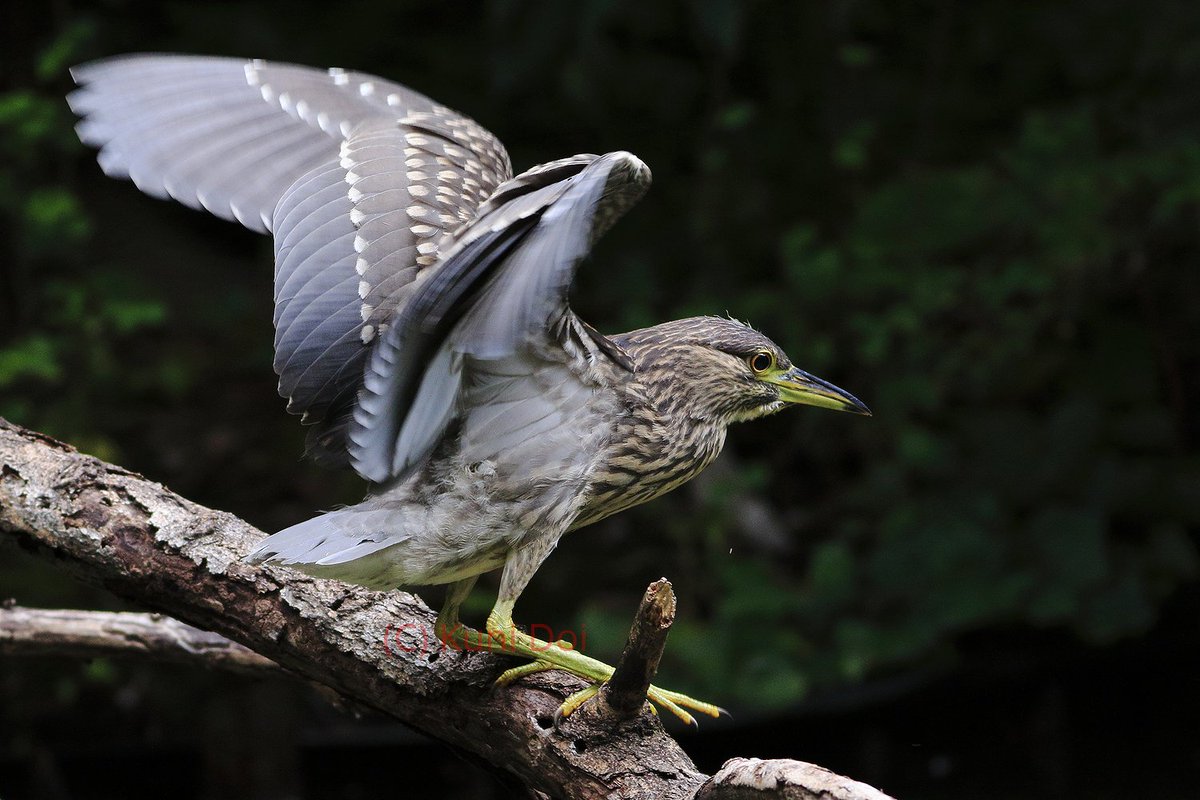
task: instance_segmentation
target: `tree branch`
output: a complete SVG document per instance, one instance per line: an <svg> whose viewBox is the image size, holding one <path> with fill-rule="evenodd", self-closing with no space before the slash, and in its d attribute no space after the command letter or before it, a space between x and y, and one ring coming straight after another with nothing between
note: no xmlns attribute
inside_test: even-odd
<svg viewBox="0 0 1200 800"><path fill-rule="evenodd" d="M657 671L676 612L676 601L672 586L666 578L660 578L647 588L633 622L627 642L617 663L612 676L604 688L602 694L618 719L627 719L639 714L646 701L646 693Z"/></svg>
<svg viewBox="0 0 1200 800"><path fill-rule="evenodd" d="M278 568L249 566L240 560L264 535L235 516L201 507L136 474L79 453L66 445L0 420L0 531L16 544L117 595L232 640L292 672L512 772L534 790L565 798L634 797L691 798L706 778L648 712L614 726L609 715L574 715L559 733L552 726L553 713L567 695L583 686L578 680L555 670L533 675L500 690L492 682L513 660L488 653L464 652L442 647L434 633L435 614L417 598L404 592L379 593Z"/></svg>
<svg viewBox="0 0 1200 800"><path fill-rule="evenodd" d="M893 800L889 796L868 785L842 776L814 764L786 759L764 760L753 758L736 758L730 760L697 791L694 800Z"/></svg>
<svg viewBox="0 0 1200 800"><path fill-rule="evenodd" d="M148 656L154 659L253 674L277 672L279 668L276 663L224 637L157 614L34 609L6 605L0 609L0 655L59 655L89 658L104 656Z"/></svg>

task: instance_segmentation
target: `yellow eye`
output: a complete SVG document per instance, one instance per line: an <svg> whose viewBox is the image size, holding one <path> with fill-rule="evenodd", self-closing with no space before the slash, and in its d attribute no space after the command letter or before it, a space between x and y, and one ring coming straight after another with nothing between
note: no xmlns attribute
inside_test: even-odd
<svg viewBox="0 0 1200 800"><path fill-rule="evenodd" d="M767 351L761 351L748 358L748 364L755 373L761 374L773 368L776 364L774 355Z"/></svg>

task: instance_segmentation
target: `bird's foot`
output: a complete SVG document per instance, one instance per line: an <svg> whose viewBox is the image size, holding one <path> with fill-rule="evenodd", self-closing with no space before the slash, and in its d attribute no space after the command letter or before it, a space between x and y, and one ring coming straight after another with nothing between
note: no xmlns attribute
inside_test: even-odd
<svg viewBox="0 0 1200 800"><path fill-rule="evenodd" d="M556 712L556 723L565 719L598 694L602 686L613 675L614 667L578 652L569 641L547 642L518 630L510 620L489 619L488 632L483 633L459 625L452 635L461 647L532 658L531 662L508 670L499 676L496 685L507 685L524 676L552 669L559 669L589 681L591 685L568 697ZM657 715L656 705L667 709L686 724L696 725L692 712L719 717L723 710L709 703L651 685L646 693L652 710Z"/></svg>

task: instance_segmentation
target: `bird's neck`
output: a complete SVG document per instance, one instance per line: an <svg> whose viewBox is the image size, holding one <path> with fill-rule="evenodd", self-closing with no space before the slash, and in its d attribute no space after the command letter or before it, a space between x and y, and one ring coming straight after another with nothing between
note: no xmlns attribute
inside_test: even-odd
<svg viewBox="0 0 1200 800"><path fill-rule="evenodd" d="M626 409L617 422L607 451L599 460L600 464L590 486L589 498L572 527L578 528L622 510L654 499L689 481L716 459L724 445L727 422L715 416L696 415L677 391L672 393L665 383L636 369L620 387L621 400Z"/></svg>
<svg viewBox="0 0 1200 800"><path fill-rule="evenodd" d="M633 363L633 378L625 384L625 401L632 412L625 418L629 425L628 436L640 438L652 444L659 461L669 462L681 477L672 483L672 488L695 476L718 456L724 444L727 426L732 420L714 400L716 393L707 389L702 381L707 372L707 366L696 361L695 349L668 336L645 335L657 329L652 327L636 338L617 337Z"/></svg>
<svg viewBox="0 0 1200 800"><path fill-rule="evenodd" d="M707 413L700 402L684 393L661 390L663 384L655 381L635 382L635 387L639 385L648 411L632 433L651 436L658 444L660 459L673 465L671 470L677 474L666 491L688 481L713 462L724 447L728 421L719 415Z"/></svg>

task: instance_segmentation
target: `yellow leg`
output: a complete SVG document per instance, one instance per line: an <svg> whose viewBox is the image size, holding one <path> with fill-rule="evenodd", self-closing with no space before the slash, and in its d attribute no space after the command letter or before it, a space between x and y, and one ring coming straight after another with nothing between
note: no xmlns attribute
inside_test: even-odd
<svg viewBox="0 0 1200 800"><path fill-rule="evenodd" d="M556 668L554 665L544 661L531 661L529 663L507 670L496 679L495 683L502 686L511 683L519 678Z"/></svg>
<svg viewBox="0 0 1200 800"><path fill-rule="evenodd" d="M592 684L566 698L556 713L556 720L560 720L565 719L585 703L596 695L600 690L602 684Z"/></svg>
<svg viewBox="0 0 1200 800"><path fill-rule="evenodd" d="M459 626L454 633L455 640L463 647L526 657L533 659L532 663L511 669L501 675L497 683L504 685L526 675L550 669L560 669L592 682L592 686L569 697L559 709L558 716L564 719L597 694L601 685L613 675L613 667L574 650L568 642L548 642L531 636L516 628L511 617L513 602L499 601L489 616L486 633ZM676 692L668 691L652 685L647 692L648 699L670 711L688 725L695 724L695 720L688 710L716 717L723 713L719 707Z"/></svg>
<svg viewBox="0 0 1200 800"><path fill-rule="evenodd" d="M477 579L477 575L460 581L450 585L435 624L435 634L440 642L447 643L453 640L455 632L463 627L459 620L459 610L462 604L466 600Z"/></svg>
<svg viewBox="0 0 1200 800"><path fill-rule="evenodd" d="M600 687L612 677L613 667L576 651L567 641L547 642L517 629L513 622L512 613L516 601L539 566L555 547L558 536L540 536L511 551L505 562L498 599L487 620L486 632L475 631L457 624L457 608L472 585L465 581L453 586L444 613L446 626L452 638L443 640L461 647L521 656L531 659L533 663L505 671L496 682L503 685L526 675L549 669L560 669L589 681L592 685L568 698L555 716L559 719L567 717L599 692ZM646 693L655 714L654 703L666 708L687 724L696 724L690 710L717 718L723 711L717 706L651 685ZM439 626L443 621L443 615L439 615Z"/></svg>

